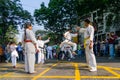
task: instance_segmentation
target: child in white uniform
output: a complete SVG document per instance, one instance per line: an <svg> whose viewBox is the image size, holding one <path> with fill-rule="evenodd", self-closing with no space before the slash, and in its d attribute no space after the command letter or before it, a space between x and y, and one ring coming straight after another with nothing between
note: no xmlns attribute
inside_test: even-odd
<svg viewBox="0 0 120 80"><path fill-rule="evenodd" d="M11 56L12 64L13 68L16 68L17 58L18 58L18 54L16 50L17 47L15 43L13 42L11 42L10 47L11 52Z"/></svg>

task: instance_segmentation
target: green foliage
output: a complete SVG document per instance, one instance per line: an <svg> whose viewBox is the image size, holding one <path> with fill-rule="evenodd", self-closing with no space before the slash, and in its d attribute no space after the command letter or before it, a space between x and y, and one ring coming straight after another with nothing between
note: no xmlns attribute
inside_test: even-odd
<svg viewBox="0 0 120 80"><path fill-rule="evenodd" d="M0 0L0 30L2 30L2 33L0 33L0 37L1 35L3 39L3 42L5 42L5 35L9 26L12 25L13 27L13 28L17 29L18 24L19 25L23 25L25 23L23 22L29 21L33 21L33 19L31 15L28 11L24 10L20 2L20 0Z"/></svg>
<svg viewBox="0 0 120 80"><path fill-rule="evenodd" d="M78 15L77 17L77 13L74 9L76 8L74 8L74 4L71 4L75 2L74 0L69 1L67 0L50 0L50 2L48 7L49 8L45 7L44 3L41 4L41 8L40 9L36 9L34 15L36 20L39 25L42 24L44 24L45 29L50 30L56 33L60 33L59 34L63 33L66 27L67 26L72 24L76 24L76 22Z"/></svg>
<svg viewBox="0 0 120 80"><path fill-rule="evenodd" d="M43 36L47 34L48 32L49 31L41 30L37 30L35 33L36 36Z"/></svg>
<svg viewBox="0 0 120 80"><path fill-rule="evenodd" d="M40 25L44 25L45 29L50 30L56 33L61 34L65 31L66 27L73 27L70 25L75 24L79 24L79 21L80 17L84 15L85 14L87 14L97 9L98 9L102 10L107 8L107 6L106 6L108 2L108 0L50 0L48 7L45 6L44 3L42 3L40 9L36 9L34 13L34 15L36 22Z"/></svg>
<svg viewBox="0 0 120 80"><path fill-rule="evenodd" d="M104 12L109 12L109 11L113 13L115 13L115 14L117 17L120 12L120 0L50 0L48 7L45 6L44 3L41 4L40 9L36 9L34 13L35 21L36 19L37 24L42 25L44 25L45 29L49 30L53 32L58 35L57 37L61 38L62 35L66 29L66 27L73 27L70 25L74 24L77 24L78 26L79 22L79 21L83 16L88 14L94 11L99 9L100 11L98 12L101 12L100 15L103 15ZM116 22L111 22L109 18L108 21L107 21L109 25L114 24L112 23L116 24Z"/></svg>
<svg viewBox="0 0 120 80"><path fill-rule="evenodd" d="M11 25L10 25L7 30L5 36L5 38L7 42L14 41L16 42L16 34L18 34L18 31Z"/></svg>

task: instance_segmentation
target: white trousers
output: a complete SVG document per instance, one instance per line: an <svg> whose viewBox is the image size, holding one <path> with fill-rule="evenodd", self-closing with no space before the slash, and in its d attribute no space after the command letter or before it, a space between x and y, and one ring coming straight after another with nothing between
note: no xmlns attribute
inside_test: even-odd
<svg viewBox="0 0 120 80"><path fill-rule="evenodd" d="M67 40L63 41L60 45L61 48L64 44L67 44L73 47L73 51L76 51L77 49L77 44L73 42Z"/></svg>
<svg viewBox="0 0 120 80"><path fill-rule="evenodd" d="M35 53L25 53L25 71L28 72L33 73L35 68L34 69L35 63Z"/></svg>
<svg viewBox="0 0 120 80"><path fill-rule="evenodd" d="M64 51L67 52L68 51L69 54L67 54L71 57L69 58L73 58L73 55L70 49L69 49Z"/></svg>
<svg viewBox="0 0 120 80"><path fill-rule="evenodd" d="M45 61L44 62L45 58L43 50L42 52L39 52L38 55L38 63L37 61L38 65L40 63L44 63Z"/></svg>
<svg viewBox="0 0 120 80"><path fill-rule="evenodd" d="M96 59L93 51L93 47L92 49L89 49L89 45L87 45L85 49L86 57L87 65L89 66L90 70L93 69L91 70L96 69L97 69Z"/></svg>
<svg viewBox="0 0 120 80"><path fill-rule="evenodd" d="M17 61L17 57L15 56L11 56L12 62L12 66L16 66Z"/></svg>
<svg viewBox="0 0 120 80"><path fill-rule="evenodd" d="M47 59L51 59L49 58L53 59L52 51L47 51Z"/></svg>

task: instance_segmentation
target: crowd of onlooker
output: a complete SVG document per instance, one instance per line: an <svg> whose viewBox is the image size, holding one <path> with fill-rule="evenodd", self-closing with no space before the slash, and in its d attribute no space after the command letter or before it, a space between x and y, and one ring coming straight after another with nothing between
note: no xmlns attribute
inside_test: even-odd
<svg viewBox="0 0 120 80"><path fill-rule="evenodd" d="M105 39L102 41L96 41L94 45L94 51L97 56L108 56L110 60L111 59L114 59L114 57L120 57L120 41L118 40L118 36L113 33L115 32L110 32L112 33L107 34L106 39Z"/></svg>
<svg viewBox="0 0 120 80"><path fill-rule="evenodd" d="M0 62L7 62L5 63L11 62L12 58L11 60L12 56L12 51L11 47L13 44L13 42L9 42L8 44L4 45L0 45ZM48 44L50 45L45 45L44 50L44 54L46 59L52 59L57 58L57 54L59 50L57 49L59 49L59 45L52 45ZM14 43L16 47L15 46L18 55L17 60L19 62L23 62L24 60L24 50L21 42L20 42L17 44ZM38 54L37 52L36 55ZM37 60L37 57L36 58Z"/></svg>
<svg viewBox="0 0 120 80"><path fill-rule="evenodd" d="M109 33L108 33L105 39L101 41L97 40L99 41L94 41L94 49L93 47L94 51L94 54L97 56L109 57L109 59L114 59L116 57L120 57L120 40L118 36L113 33L115 32L111 32ZM83 44L78 44L78 51L77 49L78 56L84 56L85 55L84 52Z"/></svg>
<svg viewBox="0 0 120 80"><path fill-rule="evenodd" d="M106 39L105 39L102 41L95 41L94 44L94 52L96 56L100 56L109 57L109 59L114 59L116 57L120 57L120 41L118 37L112 32L109 34L107 34ZM46 45L44 51L46 60L47 59L54 59L54 58L58 59L60 52L61 49L59 48L59 44L55 44L57 45ZM7 62L11 61L11 51L10 46L13 45L9 42L6 46L4 45L0 45L0 62L4 61ZM22 44L20 41L17 45L16 50L18 52L18 56L19 56L17 60L17 61L22 62L24 61L24 51L22 45ZM77 52L76 50L77 56L82 57L80 56L85 56L85 54L83 44L77 44Z"/></svg>

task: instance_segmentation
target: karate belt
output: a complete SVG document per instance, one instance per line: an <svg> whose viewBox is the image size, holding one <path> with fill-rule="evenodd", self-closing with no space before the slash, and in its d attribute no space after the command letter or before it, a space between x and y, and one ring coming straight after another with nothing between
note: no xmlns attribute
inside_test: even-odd
<svg viewBox="0 0 120 80"><path fill-rule="evenodd" d="M85 49L87 45L86 42L87 40L91 38L89 37L88 37L84 39L84 47Z"/></svg>
<svg viewBox="0 0 120 80"><path fill-rule="evenodd" d="M44 49L44 47L39 46L39 48Z"/></svg>
<svg viewBox="0 0 120 80"><path fill-rule="evenodd" d="M23 42L32 42L32 40L26 40Z"/></svg>
<svg viewBox="0 0 120 80"><path fill-rule="evenodd" d="M32 40L25 40L23 41L27 43L28 42L32 42ZM35 47L37 52L38 52L37 46L38 45L34 44Z"/></svg>

